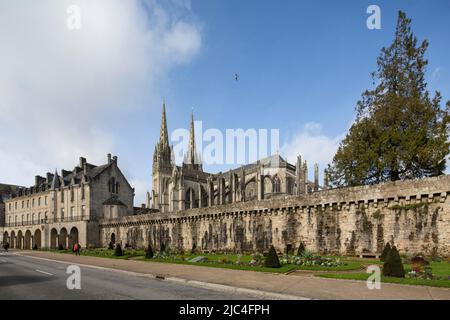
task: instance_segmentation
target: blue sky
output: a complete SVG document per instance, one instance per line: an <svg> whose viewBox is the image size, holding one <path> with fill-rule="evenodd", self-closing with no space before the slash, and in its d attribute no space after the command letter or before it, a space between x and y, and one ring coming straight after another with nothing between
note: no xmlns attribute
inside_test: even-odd
<svg viewBox="0 0 450 320"><path fill-rule="evenodd" d="M202 120L205 128L217 128L224 131L228 128L279 128L282 155L304 154L307 160L320 162L322 168L332 156L333 150L347 130L355 114L354 107L362 92L372 86L370 74L375 68L380 49L392 43L398 10L404 10L413 21L413 29L419 40L428 39L430 44L427 56L430 60L427 79L430 91L439 90L445 100L450 100L450 4L448 0L425 1L415 0L364 1L358 0L333 1L175 0L169 4L160 4L172 21L184 21L174 38L176 42L174 53L166 50L158 51L163 57L130 76L120 76L123 86L132 85L123 96L121 88L104 90L116 99L112 101L101 100L105 105L97 121L88 128L95 138L106 136L108 150L117 155L124 172L137 187L137 202L144 201L143 194L151 185L152 154L159 135L161 103L164 96L167 102L169 130L188 126L192 107L197 120ZM370 30L366 28L367 8L371 4L380 5L382 16L382 30ZM76 151L94 159L103 159L106 148L80 144ZM132 55L133 46L119 61L125 68L146 56ZM36 164L33 168L61 167L59 163L69 163L68 159L53 159ZM159 64L170 67L158 69L157 76L148 77L146 71ZM226 170L229 166L205 166L208 171ZM6 182L32 184L31 177ZM163 59L165 52L174 58L168 62ZM95 91L101 90L103 82L96 82ZM149 4L150 20L155 6ZM124 32L123 28L119 25L114 34ZM234 73L239 73L239 81L234 80ZM77 159L68 153L74 159L69 162L75 164ZM26 161L20 165L26 167ZM157 44L150 42L150 47Z"/></svg>
<svg viewBox="0 0 450 320"><path fill-rule="evenodd" d="M428 79L431 90L440 90L445 100L450 99L450 61L448 57L450 46L450 2L446 1L283 1L282 6L279 1L200 1L192 1L192 9L196 17L202 24L203 42L201 52L190 64L173 70L170 74L164 94L167 100L169 129L188 126L190 112L193 107L196 118L202 120L205 127L220 128L280 128L281 144L290 142L306 123L314 122L322 125L322 134L331 138L344 134L355 114L354 107L362 92L373 85L369 74L375 70L377 57L382 47L390 44L393 38L398 10L404 10L413 20L413 29L420 40L426 38L430 41ZM146 111L147 116L141 116L141 126L136 125L137 134L146 138L138 140L142 149L141 157L149 162L154 142L158 139L159 107ZM368 30L366 26L366 9L371 4L379 4L382 14L382 30ZM211 171L226 170L227 166L206 166ZM233 78L235 72L241 76L237 83Z"/></svg>

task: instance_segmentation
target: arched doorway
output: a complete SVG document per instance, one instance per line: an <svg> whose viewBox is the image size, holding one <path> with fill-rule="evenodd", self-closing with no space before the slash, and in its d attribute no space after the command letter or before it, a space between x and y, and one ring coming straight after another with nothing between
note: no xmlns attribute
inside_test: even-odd
<svg viewBox="0 0 450 320"><path fill-rule="evenodd" d="M28 249L27 250L31 249L32 237L31 233L28 229L25 233L24 249Z"/></svg>
<svg viewBox="0 0 450 320"><path fill-rule="evenodd" d="M116 241L116 237L115 233L112 233L111 236L111 240L110 240L113 245L115 245Z"/></svg>
<svg viewBox="0 0 450 320"><path fill-rule="evenodd" d="M59 235L59 244L62 244L62 246L65 250L66 249L68 245L67 240L68 233L66 229L67 228L62 228Z"/></svg>
<svg viewBox="0 0 450 320"><path fill-rule="evenodd" d="M58 235L57 230L53 228L51 231L50 236L50 248L55 249L58 247Z"/></svg>
<svg viewBox="0 0 450 320"><path fill-rule="evenodd" d="M16 244L15 233L13 230L11 233L11 236L9 240L10 248L16 248Z"/></svg>
<svg viewBox="0 0 450 320"><path fill-rule="evenodd" d="M41 231L38 229L37 229L34 234L34 239L33 250L35 245L36 245L39 250L41 247Z"/></svg>
<svg viewBox="0 0 450 320"><path fill-rule="evenodd" d="M75 227L73 227L70 232L69 239L69 248L73 248L73 246L74 244L79 242L78 235L78 229Z"/></svg>
<svg viewBox="0 0 450 320"><path fill-rule="evenodd" d="M18 249L23 249L23 235L21 230L20 230L17 235L17 240L15 242L16 246L14 247Z"/></svg>

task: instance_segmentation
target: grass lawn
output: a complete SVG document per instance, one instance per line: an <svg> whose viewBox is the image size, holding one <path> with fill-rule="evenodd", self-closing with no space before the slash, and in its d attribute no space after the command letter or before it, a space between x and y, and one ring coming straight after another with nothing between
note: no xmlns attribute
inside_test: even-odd
<svg viewBox="0 0 450 320"><path fill-rule="evenodd" d="M255 266L241 265L234 264L228 263L228 264L216 262L209 260L212 262L202 262L192 263L187 261L168 259L161 259L155 258L151 259L147 259L143 256L139 256L134 260L141 261L164 263L180 264L189 265L209 267L230 269L239 270L255 271L260 272L281 273L285 273L290 271L296 268L296 266L291 264L286 264L279 268L271 268ZM198 256L197 254L192 257ZM207 256L206 254L201 256Z"/></svg>
<svg viewBox="0 0 450 320"><path fill-rule="evenodd" d="M441 287L450 288L450 280L429 280L421 279L401 278L387 277L381 276L381 282L384 283L406 284L411 285L419 285L426 286ZM366 281L370 274L364 273L345 273L341 274L316 274L317 277L338 279L357 280Z"/></svg>

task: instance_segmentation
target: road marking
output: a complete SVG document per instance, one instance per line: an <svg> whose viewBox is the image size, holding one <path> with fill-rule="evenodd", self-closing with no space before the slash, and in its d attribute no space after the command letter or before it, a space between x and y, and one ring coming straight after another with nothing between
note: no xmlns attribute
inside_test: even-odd
<svg viewBox="0 0 450 320"><path fill-rule="evenodd" d="M34 270L37 272L51 276L53 276L53 274L40 270L36 269Z"/></svg>

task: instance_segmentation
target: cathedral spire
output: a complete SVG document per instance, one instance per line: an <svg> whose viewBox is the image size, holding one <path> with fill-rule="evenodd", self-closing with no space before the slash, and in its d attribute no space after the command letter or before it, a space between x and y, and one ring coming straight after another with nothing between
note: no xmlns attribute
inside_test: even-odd
<svg viewBox="0 0 450 320"><path fill-rule="evenodd" d="M196 156L195 137L194 117L193 110L191 114L190 133L189 149L188 153L189 157L188 161L189 160L191 164L196 164Z"/></svg>
<svg viewBox="0 0 450 320"><path fill-rule="evenodd" d="M167 123L166 116L166 111L165 98L163 101L162 118L160 132L160 139L159 144L162 149L164 149L168 147L169 146L168 135Z"/></svg>

